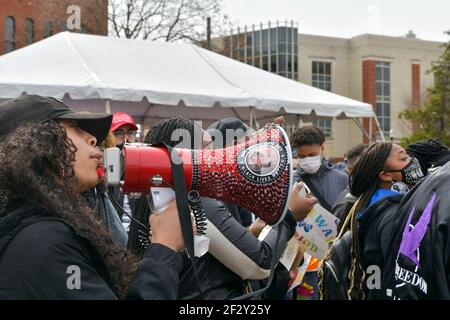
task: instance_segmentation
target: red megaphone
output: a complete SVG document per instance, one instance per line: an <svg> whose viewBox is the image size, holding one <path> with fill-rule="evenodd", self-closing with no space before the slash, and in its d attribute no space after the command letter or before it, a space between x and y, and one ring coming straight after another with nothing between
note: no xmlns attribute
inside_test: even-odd
<svg viewBox="0 0 450 320"><path fill-rule="evenodd" d="M279 125L269 124L247 138L247 142L223 149L201 150L173 149L172 152L177 152L182 160L187 190L196 190L203 196L219 199L246 208L272 226L284 218L287 208L292 180L292 156L289 141L285 132ZM151 187L165 187L173 184L170 152L165 148L146 145L128 145L123 148L124 166L123 192L149 192Z"/></svg>

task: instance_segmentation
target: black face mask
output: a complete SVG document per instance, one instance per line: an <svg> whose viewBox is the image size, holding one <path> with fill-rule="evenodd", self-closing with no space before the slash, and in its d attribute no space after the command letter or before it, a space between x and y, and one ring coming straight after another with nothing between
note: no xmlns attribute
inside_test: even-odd
<svg viewBox="0 0 450 320"><path fill-rule="evenodd" d="M424 177L419 161L415 158L413 157L410 161L403 169L399 170L385 170L385 172L401 172L402 176L402 182L403 182L410 185L415 185L421 181Z"/></svg>

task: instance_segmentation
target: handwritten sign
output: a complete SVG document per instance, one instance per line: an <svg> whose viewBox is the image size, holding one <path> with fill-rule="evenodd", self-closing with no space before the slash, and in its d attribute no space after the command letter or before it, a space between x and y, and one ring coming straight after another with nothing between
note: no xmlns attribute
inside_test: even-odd
<svg viewBox="0 0 450 320"><path fill-rule="evenodd" d="M307 247L307 252L316 258L322 260L337 235L337 227L339 223L339 219L320 205L321 204L316 204L305 219L298 223L296 230L300 236L300 241ZM304 197L306 196L305 188L301 188L300 195Z"/></svg>

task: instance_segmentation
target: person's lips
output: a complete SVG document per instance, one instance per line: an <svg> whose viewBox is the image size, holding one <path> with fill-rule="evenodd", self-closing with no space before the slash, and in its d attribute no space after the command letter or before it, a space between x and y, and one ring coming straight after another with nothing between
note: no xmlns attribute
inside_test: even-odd
<svg viewBox="0 0 450 320"><path fill-rule="evenodd" d="M103 159L103 157L101 153L98 153L91 155L90 158L96 160L96 161L98 165L99 166L103 164L102 157Z"/></svg>

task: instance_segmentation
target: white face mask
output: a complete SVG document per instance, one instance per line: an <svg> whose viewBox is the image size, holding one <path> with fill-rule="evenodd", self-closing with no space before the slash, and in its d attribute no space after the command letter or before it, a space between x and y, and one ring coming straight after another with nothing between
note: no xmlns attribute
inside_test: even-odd
<svg viewBox="0 0 450 320"><path fill-rule="evenodd" d="M307 157L299 159L299 165L306 173L310 174L314 174L318 171L320 167L322 162L321 159L321 155L317 156L311 157Z"/></svg>

